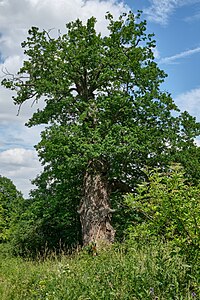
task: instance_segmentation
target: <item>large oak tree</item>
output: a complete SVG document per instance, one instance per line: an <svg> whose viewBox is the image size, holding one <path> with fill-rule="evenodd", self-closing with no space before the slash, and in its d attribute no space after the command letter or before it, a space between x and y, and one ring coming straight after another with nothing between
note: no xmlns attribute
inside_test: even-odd
<svg viewBox="0 0 200 300"><path fill-rule="evenodd" d="M179 114L178 110L169 93L162 91L160 87L166 76L164 72L160 70L154 59L153 51L155 44L152 34L147 34L146 21L141 20L140 13L135 15L131 12L121 16L115 21L109 12L106 16L108 24L108 36L103 36L95 31L96 20L92 16L85 25L79 19L66 25L66 33L53 38L50 32L33 27L29 31L29 35L26 41L22 43L26 57L22 67L17 74L3 80L3 85L17 92L13 101L20 106L26 101L36 102L43 98L45 102L44 108L35 112L29 121L28 126L47 124L46 129L42 132L41 141L37 146L38 153L44 168L44 173L35 181L40 189L50 190L53 196L56 190L62 191L64 197L68 196L71 201L77 200L77 210L80 216L83 244L88 244L93 241L98 243L114 241L115 231L111 224L112 209L111 202L115 195L133 191L136 183L145 176L142 171L144 166L164 166L172 160L177 160L182 157L184 151L195 148L194 139L199 133L199 124L187 113Z"/></svg>

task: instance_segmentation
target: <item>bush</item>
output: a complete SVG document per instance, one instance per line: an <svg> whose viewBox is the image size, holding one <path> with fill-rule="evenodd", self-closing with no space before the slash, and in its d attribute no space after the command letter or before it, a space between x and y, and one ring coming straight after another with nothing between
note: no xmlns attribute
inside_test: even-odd
<svg viewBox="0 0 200 300"><path fill-rule="evenodd" d="M182 250L197 253L200 248L200 184L194 186L188 183L184 176L184 172L182 168L179 164L174 164L169 171L164 173L156 169L146 172L149 179L149 181L143 183L138 186L136 194L130 194L125 197L125 203L129 205L129 207L133 209L137 217L129 228L129 232L132 237L140 237L145 238L153 236L161 236L171 241Z"/></svg>
<svg viewBox="0 0 200 300"><path fill-rule="evenodd" d="M45 197L40 197L27 200L29 203L17 222L13 224L9 242L12 249L13 254L18 255L35 257L40 253L44 253L47 251L60 251L64 249L68 250L79 244L80 236L79 220L75 208L75 203L73 207L67 197L50 197L47 193Z"/></svg>
<svg viewBox="0 0 200 300"><path fill-rule="evenodd" d="M11 232L12 232L12 227L14 223L18 222L19 218L20 215L23 210L24 205L25 201L23 198L22 194L16 188L16 187L11 180L7 178L0 175L0 243L3 243L9 240Z"/></svg>

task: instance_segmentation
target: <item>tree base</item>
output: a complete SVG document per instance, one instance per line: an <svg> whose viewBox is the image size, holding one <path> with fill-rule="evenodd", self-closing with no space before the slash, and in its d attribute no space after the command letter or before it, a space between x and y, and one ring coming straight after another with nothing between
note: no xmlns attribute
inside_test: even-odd
<svg viewBox="0 0 200 300"><path fill-rule="evenodd" d="M84 180L84 196L81 202L79 210L80 218L82 229L82 238L84 246L94 243L96 244L98 248L102 245L110 244L114 242L115 231L111 224L111 215L113 211L110 207L109 200L109 189L107 179L101 172L91 168L91 171L86 172ZM102 165L101 170L102 172Z"/></svg>

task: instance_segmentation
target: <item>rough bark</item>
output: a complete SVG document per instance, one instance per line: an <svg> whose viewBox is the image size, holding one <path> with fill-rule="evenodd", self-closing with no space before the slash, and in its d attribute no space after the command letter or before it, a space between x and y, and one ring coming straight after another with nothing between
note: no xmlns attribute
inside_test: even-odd
<svg viewBox="0 0 200 300"><path fill-rule="evenodd" d="M109 199L109 188L107 179L105 175L105 167L102 162L96 161L91 163L85 175L84 180L84 195L80 205L79 211L81 224L82 228L82 235L83 245L87 245L93 242L98 246L101 244L109 244L114 241L115 231L111 224L111 218L113 210L110 208Z"/></svg>

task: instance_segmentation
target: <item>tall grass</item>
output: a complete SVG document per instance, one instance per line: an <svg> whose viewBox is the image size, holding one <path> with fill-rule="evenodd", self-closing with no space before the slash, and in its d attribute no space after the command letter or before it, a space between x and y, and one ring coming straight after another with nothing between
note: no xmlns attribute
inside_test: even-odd
<svg viewBox="0 0 200 300"><path fill-rule="evenodd" d="M117 299L128 300L140 299L144 300L153 299L179 300L196 299L200 299L200 275L198 263L187 263L186 258L182 255L173 251L170 245L161 241L157 241L141 245L135 242L121 245L114 244L111 248L103 250L97 256L93 257L83 251L70 256L62 255L58 256L52 255L43 260L42 258L36 261L26 260L20 258L6 257L2 257L0 264L0 299L5 300L29 300L33 299L56 300L84 300Z"/></svg>

